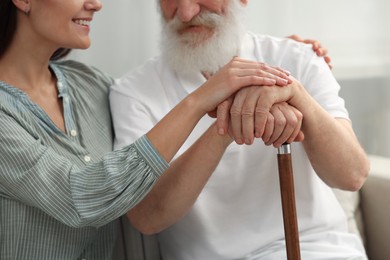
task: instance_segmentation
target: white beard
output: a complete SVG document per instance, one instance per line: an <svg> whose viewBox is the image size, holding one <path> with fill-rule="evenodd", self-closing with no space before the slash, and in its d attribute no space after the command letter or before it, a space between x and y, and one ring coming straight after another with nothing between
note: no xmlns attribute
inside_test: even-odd
<svg viewBox="0 0 390 260"><path fill-rule="evenodd" d="M162 18L164 26L162 32L162 51L163 55L173 69L179 73L184 73L205 72L214 73L230 61L233 57L238 55L244 31L241 21L241 15L244 9L238 0L229 0L225 15L220 15L206 11L202 12L188 23L182 23L177 17L167 22ZM210 36L205 33L190 33L178 34L178 30L186 25L199 25L201 24L213 29L213 34Z"/></svg>

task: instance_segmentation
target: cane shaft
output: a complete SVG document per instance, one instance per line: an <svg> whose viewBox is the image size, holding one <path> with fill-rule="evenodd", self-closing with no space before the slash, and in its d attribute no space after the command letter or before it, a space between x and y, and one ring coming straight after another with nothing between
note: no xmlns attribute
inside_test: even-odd
<svg viewBox="0 0 390 260"><path fill-rule="evenodd" d="M280 154L278 154L278 161L279 173L281 196L283 215L285 237L287 256L288 260L300 260L300 254L299 235L297 218L295 200L294 184L292 167L291 156L289 152Z"/></svg>

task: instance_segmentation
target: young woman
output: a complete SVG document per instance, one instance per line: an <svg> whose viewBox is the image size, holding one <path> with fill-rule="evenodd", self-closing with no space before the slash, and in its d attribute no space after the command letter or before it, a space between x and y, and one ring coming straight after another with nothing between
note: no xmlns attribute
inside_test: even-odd
<svg viewBox="0 0 390 260"><path fill-rule="evenodd" d="M159 177L167 168L170 161L201 117L242 87L253 85L272 85L288 76L278 70L268 67L261 73L259 64L235 58L196 91L190 94L150 131L134 143L112 153L113 135L108 100L109 86L113 83L113 79L92 67L73 61L60 61L72 48L84 49L90 46L89 30L94 15L102 6L99 0L1 0L0 5L0 204L0 259L110 259L117 229L117 218L127 212L145 196Z"/></svg>

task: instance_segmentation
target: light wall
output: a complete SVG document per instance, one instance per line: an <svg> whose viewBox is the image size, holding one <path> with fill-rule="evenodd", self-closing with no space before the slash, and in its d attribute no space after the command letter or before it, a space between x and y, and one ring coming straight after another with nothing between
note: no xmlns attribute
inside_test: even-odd
<svg viewBox="0 0 390 260"><path fill-rule="evenodd" d="M279 36L285 36L294 33L319 40L328 47L335 66L334 72L337 77L353 77L358 74L362 76L387 73L390 62L390 17L387 13L390 9L390 1L386 0L276 0L269 1L262 0L250 0L245 21L251 31ZM119 76L143 62L148 58L158 53L158 43L160 34L159 25L159 16L156 5L157 0L117 0L113 1L102 0L104 7L95 17L92 27L92 37L93 43L90 50L79 52L73 57L97 66L115 76Z"/></svg>
<svg viewBox="0 0 390 260"><path fill-rule="evenodd" d="M390 17L388 13L390 9L390 0L385 0L250 0L245 21L250 31L283 37L295 33L303 37L317 39L327 46L334 65L333 72L342 85L342 94L345 98L359 138L368 152L390 157L390 137L382 133L390 129L390 118L383 115L390 115L389 95L390 73ZM104 7L102 11L96 15L92 25L92 35L93 44L89 50L76 52L71 55L75 58L98 67L116 77L125 73L159 52L159 39L160 35L158 10L156 6L157 0L102 0ZM375 122L366 118L370 115L376 118ZM377 102L376 97L382 97L383 102ZM363 90L366 95L359 95Z"/></svg>

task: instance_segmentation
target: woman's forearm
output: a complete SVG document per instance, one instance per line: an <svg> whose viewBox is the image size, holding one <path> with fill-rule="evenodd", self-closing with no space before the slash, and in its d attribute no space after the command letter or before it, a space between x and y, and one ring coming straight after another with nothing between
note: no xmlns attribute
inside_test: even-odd
<svg viewBox="0 0 390 260"><path fill-rule="evenodd" d="M212 125L188 150L173 162L170 168L166 171L146 198L127 214L128 217L134 226L142 232L149 234L158 232L172 224L185 215L192 206L218 164L227 147L233 140L228 136L222 136L218 135L216 126Z"/></svg>

